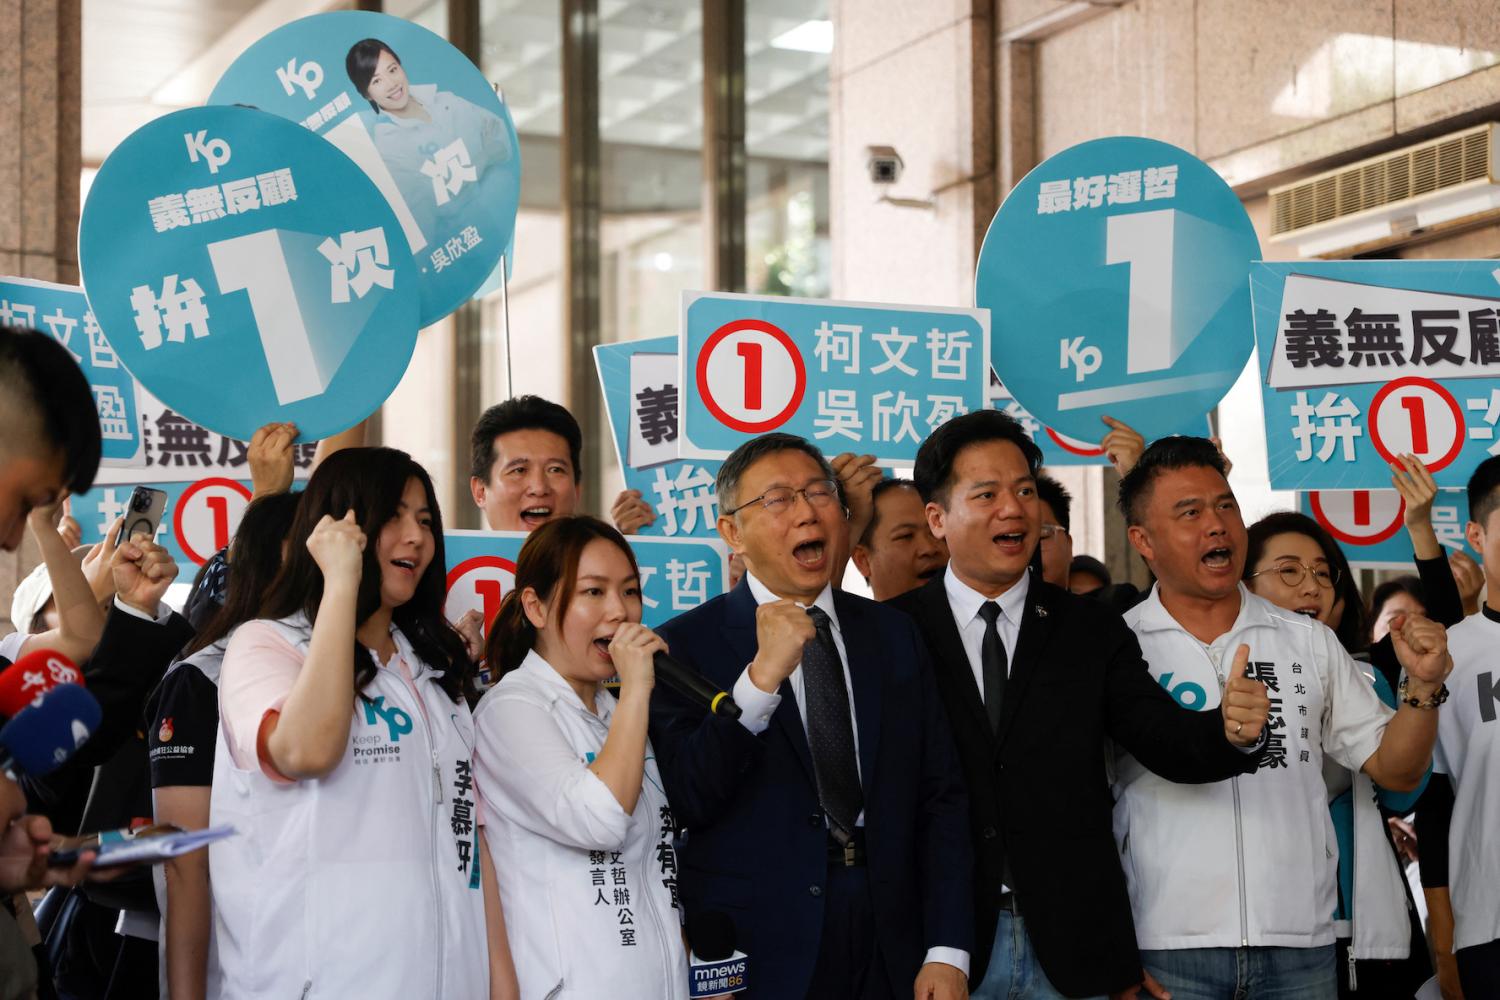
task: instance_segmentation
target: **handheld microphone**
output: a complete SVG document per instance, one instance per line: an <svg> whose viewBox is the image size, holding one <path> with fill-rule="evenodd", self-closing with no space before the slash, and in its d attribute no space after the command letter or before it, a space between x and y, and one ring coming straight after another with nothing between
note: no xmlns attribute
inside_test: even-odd
<svg viewBox="0 0 1500 1000"><path fill-rule="evenodd" d="M46 693L37 704L26 707L0 729L0 768L36 777L47 774L67 761L90 737L100 723L102 711L96 699L84 688L73 684L63 684Z"/></svg>
<svg viewBox="0 0 1500 1000"><path fill-rule="evenodd" d="M725 996L745 991L747 987L747 957L735 949L735 930L733 922L726 913L715 911L690 913L686 919L686 933L690 949L690 997L694 999Z"/></svg>
<svg viewBox="0 0 1500 1000"><path fill-rule="evenodd" d="M37 705L44 695L63 684L83 685L82 674L73 662L65 656L53 650L41 649L28 653L0 673L0 717L13 718L29 706Z"/></svg>
<svg viewBox="0 0 1500 1000"><path fill-rule="evenodd" d="M740 718L741 710L728 693L718 689L698 672L682 664L663 651L657 651L654 655L655 675L678 693L703 706L708 712L733 720Z"/></svg>

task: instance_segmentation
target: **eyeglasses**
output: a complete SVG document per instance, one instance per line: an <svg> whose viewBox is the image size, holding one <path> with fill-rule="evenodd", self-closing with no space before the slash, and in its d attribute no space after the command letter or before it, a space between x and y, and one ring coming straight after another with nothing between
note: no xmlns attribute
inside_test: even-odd
<svg viewBox="0 0 1500 1000"><path fill-rule="evenodd" d="M1303 582L1307 574L1311 573L1318 585L1325 589L1331 589L1338 584L1340 578L1338 570L1325 567L1309 567L1299 561L1284 561L1273 567L1251 574L1250 579L1269 572L1275 572L1287 587L1296 587Z"/></svg>
<svg viewBox="0 0 1500 1000"><path fill-rule="evenodd" d="M1042 523L1040 530L1040 538L1044 540L1050 539L1059 534L1068 534L1067 529L1060 525L1047 523Z"/></svg>
<svg viewBox="0 0 1500 1000"><path fill-rule="evenodd" d="M787 487L775 487L752 499L724 513L732 515L754 504L760 504L765 511L774 516L782 514L789 510L798 495L804 497L810 506L817 508L825 507L837 501L839 495L837 482L831 480L818 480L801 489L794 489Z"/></svg>

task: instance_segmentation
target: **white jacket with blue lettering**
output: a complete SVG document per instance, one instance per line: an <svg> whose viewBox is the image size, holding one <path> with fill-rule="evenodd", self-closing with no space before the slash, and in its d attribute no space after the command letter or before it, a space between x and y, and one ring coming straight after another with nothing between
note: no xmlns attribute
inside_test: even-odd
<svg viewBox="0 0 1500 1000"><path fill-rule="evenodd" d="M260 771L237 768L220 723L211 802L212 824L232 824L239 834L209 847L224 998L331 998L487 998L488 960L472 776L473 722L467 705L453 702L438 684L439 671L421 661L398 629L392 630L399 654L410 667L425 713L397 667L381 666L357 700L343 761L326 777L279 784ZM312 631L301 615L275 623L278 630L305 656Z"/></svg>
<svg viewBox="0 0 1500 1000"><path fill-rule="evenodd" d="M1266 683L1272 703L1265 757L1256 773L1202 786L1174 784L1151 773L1126 754L1116 764L1114 828L1130 890L1139 946L1147 950L1223 947L1319 947L1334 942L1337 848L1321 766L1325 755L1356 773L1377 748L1392 711L1383 705L1332 632L1320 623L1274 606L1240 586L1240 613L1229 632L1206 645L1184 630L1161 603L1158 589L1124 617L1138 637L1153 676L1182 705L1199 711L1218 711L1225 678L1239 644L1249 645L1252 676Z"/></svg>
<svg viewBox="0 0 1500 1000"><path fill-rule="evenodd" d="M629 814L589 765L604 745L617 703L613 695L600 688L595 697L596 714L587 710L572 687L535 650L484 695L474 714L477 733L476 768L482 785L486 841L497 869L508 938L523 998L538 1000L686 1000L688 970L676 900L676 860L671 838L674 825L648 741L640 796Z"/></svg>

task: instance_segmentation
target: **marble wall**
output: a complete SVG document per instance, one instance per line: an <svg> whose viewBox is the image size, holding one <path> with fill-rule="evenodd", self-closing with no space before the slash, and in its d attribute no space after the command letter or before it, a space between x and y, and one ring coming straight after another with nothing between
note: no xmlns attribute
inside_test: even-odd
<svg viewBox="0 0 1500 1000"><path fill-rule="evenodd" d="M1242 194L1270 259L1289 253L1269 244L1265 193L1271 186L1500 116L1500 2L1480 0L989 0L836 0L830 122L834 297L969 306L978 244L1003 194L1037 162L1079 141L1116 134L1146 135L1176 144L1209 161ZM1140 575L1109 501L1111 481L1091 470L1068 478L1081 507L1074 514L1076 548L1105 558L1119 575ZM1404 249L1412 257L1500 255L1500 226ZM906 161L902 181L883 192L868 180L865 147L893 145ZM1258 401L1242 392L1230 401L1229 424L1258 430ZM1249 479L1254 460L1237 470L1236 488L1273 506L1285 501ZM932 203L923 208L879 202L880 194Z"/></svg>
<svg viewBox="0 0 1500 1000"><path fill-rule="evenodd" d="M1296 0L1133 0L1037 41L1036 107L1040 153L1044 157L1086 138L1119 133L1147 135L1180 145L1213 164L1235 186L1253 194L1297 175L1416 141L1493 115L1500 106L1500 8L1491 0L1333 0L1312 4ZM1002 7L1038 8L1037 0L1000 0Z"/></svg>
<svg viewBox="0 0 1500 1000"><path fill-rule="evenodd" d="M837 0L831 5L836 39L831 68L830 173L834 298L960 306L972 304L972 280L978 245L995 207L994 28L987 0L925 0L920 4L893 0ZM905 161L904 173L895 185L877 186L868 177L866 148L873 145L892 145ZM931 201L930 205L899 205L879 201L882 195L918 202Z"/></svg>

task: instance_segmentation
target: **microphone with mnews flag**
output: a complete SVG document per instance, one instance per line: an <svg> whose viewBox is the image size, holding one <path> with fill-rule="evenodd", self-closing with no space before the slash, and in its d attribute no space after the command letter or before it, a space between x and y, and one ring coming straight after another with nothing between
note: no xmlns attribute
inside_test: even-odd
<svg viewBox="0 0 1500 1000"><path fill-rule="evenodd" d="M697 671L682 664L667 653L659 650L654 654L655 676L677 692L696 704L700 705L708 712L733 720L740 718L741 710L729 694L711 683Z"/></svg>
<svg viewBox="0 0 1500 1000"><path fill-rule="evenodd" d="M12 719L29 706L37 704L44 695L63 684L83 685L82 673L69 658L53 650L41 649L27 654L0 673L0 718Z"/></svg>
<svg viewBox="0 0 1500 1000"><path fill-rule="evenodd" d="M728 914L716 911L702 911L687 915L685 929L690 949L689 996L694 999L721 997L744 992L747 988L747 957L735 949L735 927Z"/></svg>

